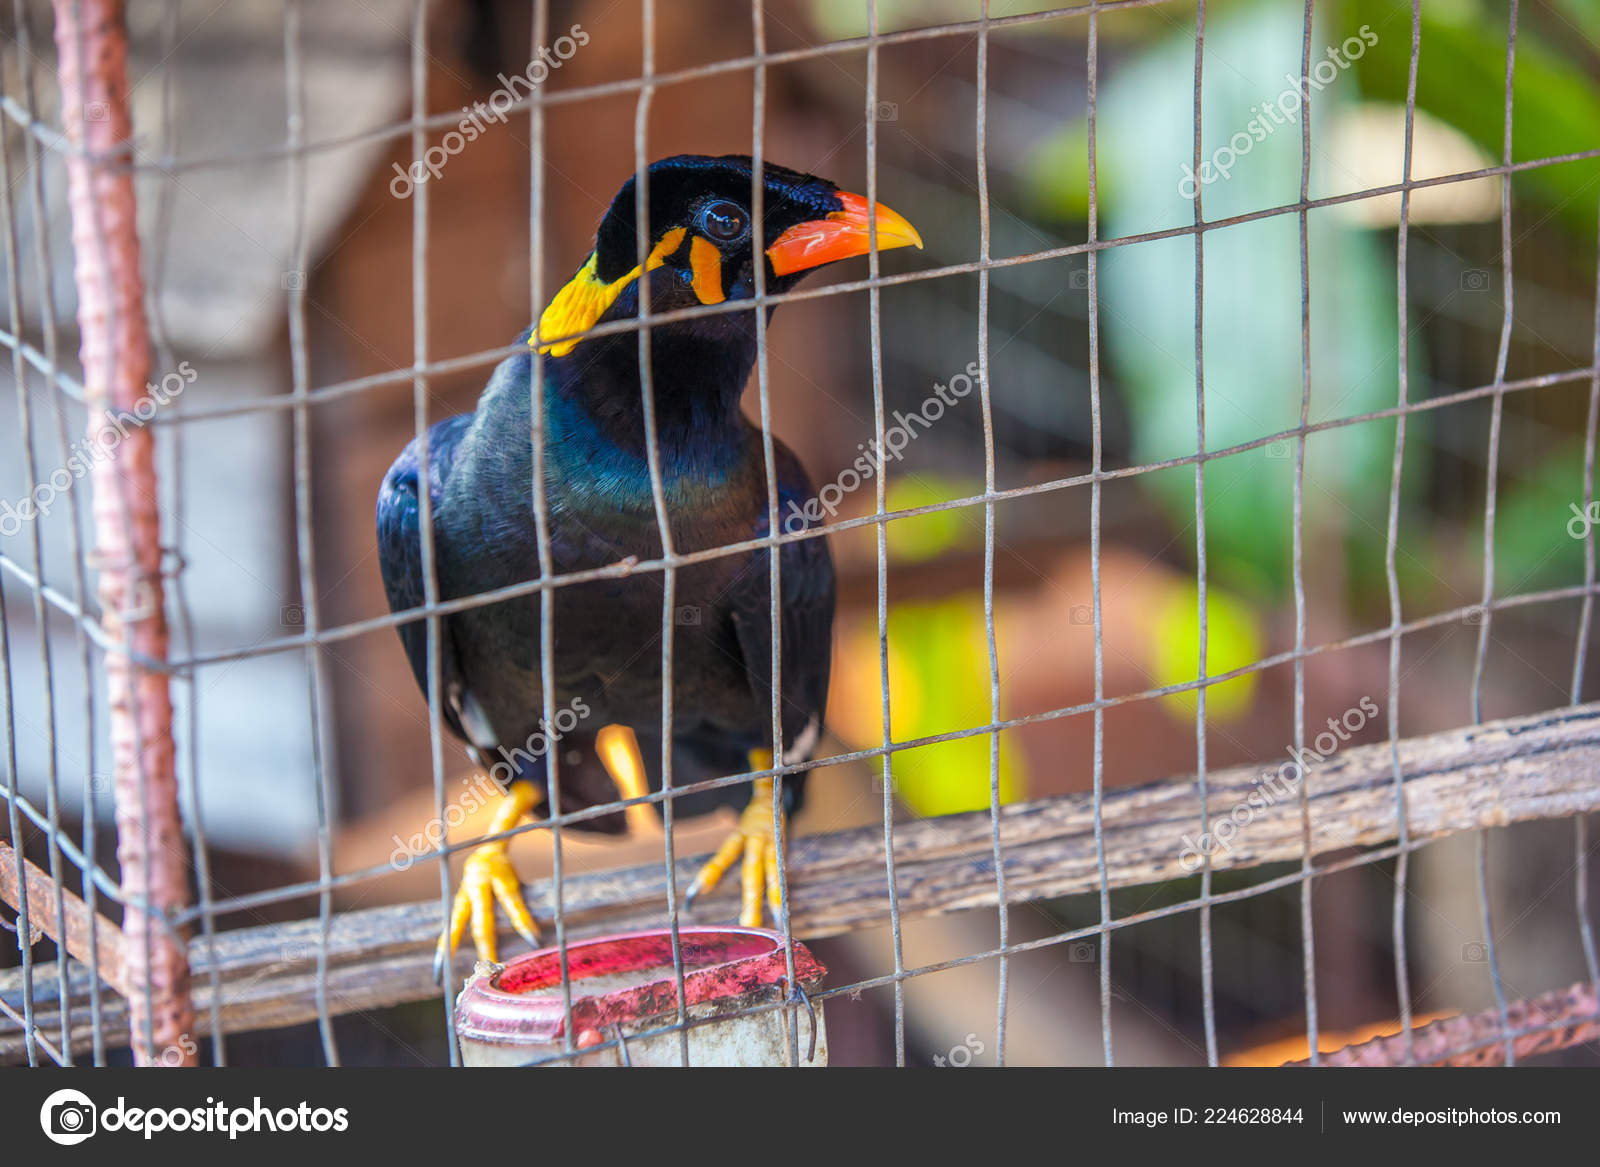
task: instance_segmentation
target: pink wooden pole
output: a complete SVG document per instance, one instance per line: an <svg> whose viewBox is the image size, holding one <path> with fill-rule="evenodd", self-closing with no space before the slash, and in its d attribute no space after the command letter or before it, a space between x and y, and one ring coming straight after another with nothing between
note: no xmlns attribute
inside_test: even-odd
<svg viewBox="0 0 1600 1167"><path fill-rule="evenodd" d="M188 903L188 860L179 818L168 676L139 666L132 656L166 661L169 637L164 611L158 501L153 435L147 427L125 423L126 436L107 459L95 459L91 473L94 544L102 627L126 651L105 654L121 887L130 904L124 910L122 952L133 1050L139 1065L193 1063L196 1046L185 945L132 901L144 899L163 911ZM144 304L130 141L132 137L122 0L54 0L64 130L72 149L66 157L85 393L91 442L110 417L132 412L146 394L151 361Z"/></svg>

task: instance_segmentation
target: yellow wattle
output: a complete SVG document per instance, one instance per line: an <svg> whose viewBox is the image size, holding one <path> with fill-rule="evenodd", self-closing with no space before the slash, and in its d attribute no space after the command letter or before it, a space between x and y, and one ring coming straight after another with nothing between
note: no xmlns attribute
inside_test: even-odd
<svg viewBox="0 0 1600 1167"><path fill-rule="evenodd" d="M638 265L616 281L602 282L595 272L596 258L592 253L581 269L556 295L541 315L537 332L528 343L545 354L559 357L567 355L582 338L577 335L594 326L632 280L642 274ZM687 229L679 227L666 232L647 257L645 270L652 271L661 266L682 244ZM565 337L552 343L540 344L541 337Z"/></svg>
<svg viewBox="0 0 1600 1167"><path fill-rule="evenodd" d="M690 262L693 277L692 286L700 303L708 305L724 302L725 296L722 285L722 254L714 244L702 237L697 236L691 241Z"/></svg>

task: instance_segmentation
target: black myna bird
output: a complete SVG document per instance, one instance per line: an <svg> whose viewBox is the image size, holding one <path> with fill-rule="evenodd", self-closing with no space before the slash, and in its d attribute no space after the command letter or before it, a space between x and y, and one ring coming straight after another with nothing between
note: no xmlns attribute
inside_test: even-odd
<svg viewBox="0 0 1600 1167"><path fill-rule="evenodd" d="M578 336L598 324L637 317L640 279L647 279L652 313L754 297L750 158L677 156L649 167L648 260L638 264L634 179L626 181L599 225L594 250L520 341L543 346L546 493L553 568L558 575L659 556L662 550L646 452L637 332ZM560 733L557 773L563 813L643 794L659 780L663 573L645 572L555 588L553 658L559 725L542 727L540 596L534 593L441 618L442 706L446 723L506 791L490 832L507 830L544 801L549 743ZM762 435L738 405L757 355L755 313L751 308L654 325L650 337L659 466L674 549L681 554L762 538L770 531ZM759 548L684 566L677 571L673 733L674 785L772 768L769 551ZM428 484L440 599L465 597L536 579L540 574L532 496L532 348L500 363L473 412L438 422L429 430ZM768 164L763 171L765 288L785 292L820 265L869 252L869 219L874 217L880 250L922 242L902 217L819 178ZM828 689L835 578L824 538L786 542L781 553L782 759L806 760L819 738ZM377 506L378 548L389 603L396 612L421 606L420 451L413 440L384 478ZM539 938L502 839L470 854L439 957L454 949L470 922L480 959L495 959L494 899L531 944ZM763 887L775 915L778 901L771 778L756 778L738 828L694 879L688 898L710 888L742 856L742 924L760 925ZM794 454L775 442L780 515L805 509L813 490ZM426 692L428 671L426 622L398 627L415 676ZM744 794L739 784L678 800L687 814ZM804 772L783 782L786 815L799 808ZM620 815L572 823L575 828L621 831Z"/></svg>

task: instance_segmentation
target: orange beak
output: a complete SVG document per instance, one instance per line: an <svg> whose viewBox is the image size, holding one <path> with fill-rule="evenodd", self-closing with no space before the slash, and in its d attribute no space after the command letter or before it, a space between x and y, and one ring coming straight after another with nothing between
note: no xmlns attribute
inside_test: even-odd
<svg viewBox="0 0 1600 1167"><path fill-rule="evenodd" d="M831 213L823 219L801 223L783 232L766 251L775 274L781 276L868 253L870 223L876 221L877 245L880 251L910 245L922 248L923 242L915 228L899 214L880 203L873 212L865 198L857 194L838 192L843 209Z"/></svg>

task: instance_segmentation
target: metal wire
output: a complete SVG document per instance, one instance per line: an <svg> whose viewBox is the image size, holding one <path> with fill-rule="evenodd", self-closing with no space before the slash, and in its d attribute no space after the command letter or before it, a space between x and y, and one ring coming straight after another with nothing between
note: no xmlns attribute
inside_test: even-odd
<svg viewBox="0 0 1600 1167"><path fill-rule="evenodd" d="M883 751L881 758L882 803L885 867L891 917L891 940L894 968L894 1039L896 1066L905 1066L905 1004L903 979L904 950L894 847L894 810L888 636L887 524L881 520L876 527L876 608L881 690L880 710ZM886 430L886 412L882 365L881 291L876 216L869 216L869 317L875 449L884 449ZM876 0L867 0L868 41L865 106L867 190L867 207L877 206L877 146L879 63L878 12ZM886 513L887 465L875 477L875 508L880 518Z"/></svg>
<svg viewBox="0 0 1600 1167"><path fill-rule="evenodd" d="M1099 890L1098 908L1102 927L1098 965L1103 1061L1109 1067L1114 1061L1111 1020L1111 919L1110 886L1104 834L1105 724L1104 623L1101 567L1104 443L1099 355L1098 250L1091 248L1086 254L1092 462L1090 541L1094 669L1093 755L1092 764L1093 822ZM1088 211L1087 238L1091 244L1098 240L1099 222L1097 127L1099 14L1090 14L1086 51L1086 115Z"/></svg>
<svg viewBox="0 0 1600 1167"><path fill-rule="evenodd" d="M649 224L649 169L648 126L654 91L656 36L654 0L642 0L641 23L642 42L641 85L635 107L634 136L636 247L639 322L637 338L643 433L652 498L663 557L669 563L663 574L660 638L661 711L660 722L662 791L673 789L673 749L675 714L673 660L676 631L677 574L672 562L675 546L668 514L658 440L651 327L643 322L650 316L651 289L647 261L652 242ZM675 871L668 867L668 882L676 1003L680 1025L687 1019L687 998L680 941ZM563 973L563 991L567 996L568 1023L563 1028L564 1040L571 1049L570 988ZM687 1028L681 1028L679 1044L680 1066L689 1066ZM553 672L544 685L545 701L554 709ZM676 825L670 816L664 820L668 835ZM774 758L782 751L781 735L774 744ZM558 890L561 879L553 874ZM662 805L672 807L670 797Z"/></svg>
<svg viewBox="0 0 1600 1167"><path fill-rule="evenodd" d="M200 783L201 686L190 677L185 711L188 806L202 938L207 955L212 1064L226 1066L226 1033L223 1020L221 974L218 967L215 913L212 909L213 878ZM177 369L165 308L165 277L175 223L175 184L163 183L159 186L149 279L151 332L161 369ZM174 152L177 144L177 105L181 6L174 3L163 10L161 28L161 143L164 151ZM186 516L190 493L186 462L190 447L184 427L175 427L168 443L170 468L166 477L175 532L175 550L179 563L186 563L191 530ZM193 652L198 645L187 571L172 573L171 600L174 619L185 652ZM104 1061L97 975L92 978L97 1061ZM91 707L85 726L91 745L86 755L92 759L92 689L85 640L85 685ZM96 963L97 931L93 929L90 944L91 963ZM89 834L95 816L86 813L85 834ZM86 788L85 807L92 804L92 789ZM61 395L52 393L51 400L60 410ZM87 594L79 581L76 594ZM73 508L74 529L78 512Z"/></svg>
<svg viewBox="0 0 1600 1167"><path fill-rule="evenodd" d="M1406 1064L1411 1064L1415 1058L1406 929L1410 840L1399 741L1400 662L1402 626L1401 597L1397 565L1398 531L1407 413L1409 403L1408 254L1410 187L1401 191L1396 257L1397 277L1397 380L1399 401L1391 475L1385 546L1385 571L1390 609L1387 720L1396 802L1396 828L1399 845L1392 910L1392 934L1398 1007L1405 1041ZM1419 0L1413 0L1405 119L1402 182L1408 184L1412 172L1421 20Z"/></svg>
<svg viewBox="0 0 1600 1167"><path fill-rule="evenodd" d="M1197 675L1201 683L1195 691L1196 774L1200 801L1200 830L1206 830L1210 822L1207 776L1206 689L1208 639L1207 550L1205 512L1205 481L1206 423L1204 377L1204 233L1199 229L1203 221L1203 184L1196 181L1193 202L1194 224L1194 355L1196 446L1197 456L1194 465L1196 576L1198 599ZM1208 1065L1218 1064L1211 902L1213 873L1210 847L1203 849L1198 918L1201 959L1203 1019ZM1199 174L1202 164L1202 93L1206 0L1198 0L1196 14L1193 91L1193 170Z"/></svg>
<svg viewBox="0 0 1600 1167"><path fill-rule="evenodd" d="M975 125L981 260L990 258L992 231L987 152L988 67L989 57L989 0L982 1L977 47L976 85L978 97ZM978 342L979 389L984 438L985 494L995 491L995 442L990 380L990 272L979 271ZM999 721L1001 692L994 608L995 504L990 500L984 506L984 584L983 599L990 688L990 721ZM1009 910L1005 887L1005 862L1000 830L999 734L989 737L989 801L992 853L995 877L999 948L1004 949L1009 942ZM1003 955L997 964L996 1066L1004 1066L1010 963Z"/></svg>
<svg viewBox="0 0 1600 1167"><path fill-rule="evenodd" d="M1307 612L1304 570L1304 491L1306 438L1303 434L1296 440L1292 504L1292 563L1295 615L1293 742L1299 758L1305 749L1305 648ZM1305 877L1300 886L1302 961L1308 1052L1312 1066L1320 1063L1311 869L1313 860L1309 799L1304 781L1298 788L1303 846L1302 869ZM1302 429L1309 423L1312 388L1309 211L1302 210L1299 221L1299 255L1302 383L1299 421ZM1310 195L1312 100L1309 84L1302 91L1300 201L1306 202ZM1302 38L1301 77L1311 77L1314 0L1305 0Z"/></svg>
<svg viewBox="0 0 1600 1167"><path fill-rule="evenodd" d="M1580 942L1590 979L1600 998L1600 960L1589 903L1589 861L1588 818L1579 814L1574 820L1574 852L1575 905ZM1600 256L1597 256L1596 301L1594 336L1596 374L1590 386L1584 448L1583 495L1584 514L1588 513L1595 500L1595 462L1597 431L1600 427ZM1592 621L1596 566L1594 530L1592 524L1584 533L1584 576L1585 592L1581 600L1570 692L1573 706L1582 700L1584 670L1590 626Z"/></svg>
<svg viewBox="0 0 1600 1167"><path fill-rule="evenodd" d="M53 384L60 365L55 310L55 286L47 231L34 231L34 254L39 290L39 304L47 386ZM81 791L85 807L91 806L97 744L94 733L95 699L91 648L81 623L73 628L84 688L83 727L85 769ZM13 13L16 29L24 107L31 111L38 105L34 79L31 22L20 0L14 0ZM98 969L98 930L91 930L88 943L92 1055L96 1065L105 1062ZM68 534L75 602L82 604L89 593L86 575L82 516L75 506L69 513ZM24 158L28 181L29 212L36 224L44 221L43 166L37 142L24 136ZM66 419L60 394L49 392L58 454L64 462L69 448ZM94 864L96 856L96 835L93 814L86 815L83 827L84 863ZM93 880L83 880L85 906L91 914L96 910L98 890ZM71 1030L66 1014L62 1014L63 1047L70 1048L65 1034ZM13 298L20 301L20 285L13 284Z"/></svg>
<svg viewBox="0 0 1600 1167"><path fill-rule="evenodd" d="M649 117L661 88L747 70L752 78L753 226L761 248L768 70L775 65L864 53L866 200L878 201L882 49L942 37L971 37L975 43L977 259L894 275L881 274L876 220L870 220L867 278L772 295L758 264L754 300L655 313L642 278L638 317L591 328L583 336L636 334L646 454L661 554L573 572L557 572L550 547L543 388L545 337L532 347L530 500L538 542L538 578L468 597L440 598L429 479L429 382L527 351L520 344L436 360L428 354L428 184L412 192L412 362L409 367L315 386L307 341L305 273L310 269L306 169L314 155L409 137L413 164L421 164L430 133L456 124L457 113L429 114L427 0L413 0L409 36L411 117L359 133L307 137L302 3L290 0L283 19L287 129L282 145L225 155L181 157L174 131L175 71L162 71L164 126L159 152L108 164L172 180L195 170L284 160L292 214L288 316L292 393L164 413L151 424L170 435L177 503L187 494L179 436L190 422L290 412L293 436L296 557L305 629L245 646L201 649L188 614L181 543L174 578L184 654L163 663L139 657L92 614L79 516L73 507L71 594L49 585L37 524L26 564L0 553L0 572L28 592L37 633L49 740L44 808L19 792L8 611L0 588L0 695L5 701L6 800L21 892L22 1011L0 1007L24 1031L30 1060L72 1061L74 1003L61 944L57 990L58 1045L38 1030L21 840L25 822L45 832L58 935L66 935L66 868L82 870L86 904L129 901L97 861L93 823L93 649L188 681L190 802L200 902L160 922L171 930L199 921L211 950L213 1059L224 1061L221 988L214 948L216 916L316 896L319 931L315 992L323 1057L338 1064L327 975L334 891L390 872L388 865L336 872L332 858L333 793L326 765L326 646L419 619L426 621L430 755L436 814L446 817L441 642L444 616L537 593L540 598L540 668L546 724L556 723L555 598L557 588L661 572L661 790L579 811L562 811L556 750L547 751L549 816L495 835L552 832L554 929L567 1017L564 1058L575 1057L562 830L636 804L661 806L677 1007L672 1023L626 1040L675 1031L687 1065L690 1029L679 928L673 805L679 797L751 782L749 773L678 785L672 775L677 576L680 569L729 555L768 557L774 833L784 836L784 778L844 762L877 763L882 775L882 823L893 971L809 995L814 1000L881 987L892 989L895 1063L907 1063L906 981L989 959L997 963L996 1062L1005 1063L1011 958L1083 937L1096 939L1103 1061L1114 1064L1112 933L1133 925L1193 912L1198 920L1205 1058L1216 1065L1219 1056L1213 909L1291 886L1298 888L1307 1042L1313 1064L1320 1048L1312 887L1328 874L1395 859L1392 935L1398 1005L1409 1060L1413 1016L1407 950L1410 836L1400 755L1401 650L1404 637L1480 614L1472 684L1472 720L1479 723L1494 612L1578 599L1581 606L1569 694L1579 703L1597 582L1593 530L1585 535L1583 584L1496 596L1494 566L1497 484L1505 397L1582 381L1590 384L1582 499L1591 506L1600 397L1600 306L1590 366L1508 380L1512 324L1512 176L1565 162L1600 158L1600 149L1513 162L1512 107L1518 8L1512 0L1507 33L1503 150L1497 166L1413 180L1421 3L1413 0L1402 179L1394 184L1311 198L1311 93L1302 94L1300 193L1295 202L1208 221L1197 181L1189 224L1106 239L1100 231L1097 140L1100 17L1159 5L1166 0L1118 0L996 18L983 0L977 19L883 33L875 0L867 0L867 35L777 52L768 51L763 2L753 0L751 54L668 73L656 71L655 4L642 0L639 76L529 95L508 108L530 114L530 295L535 312L544 302L545 110L554 105L633 94L636 239L641 269L649 250ZM1327 653L1383 643L1388 649L1387 732L1395 787L1396 844L1318 866L1305 787L1298 791L1303 850L1296 871L1223 893L1214 888L1210 851L1202 851L1198 897L1147 911L1113 914L1103 821L1106 710L1178 694L1192 694L1201 828L1209 827L1208 690L1285 664L1293 668L1293 743L1306 744L1306 661ZM781 303L866 292L875 442L883 449L887 426L883 346L882 289L977 275L977 343L984 460L983 493L890 510L886 466L876 476L873 513L795 532L780 524L767 328L768 309ZM306 659L317 826L318 877L260 892L214 895L198 791L198 676L204 668L294 651ZM424 485L419 493L424 603L412 610L325 626L320 614L312 490L312 408L408 384ZM681 320L755 310L756 376L767 492L767 532L732 545L680 551L673 538L657 437L650 331ZM990 61L995 31L1086 17L1088 232L1084 242L995 257L989 170ZM985 723L896 741L891 725L887 523L982 506L984 516L983 603L989 686ZM1091 470L1003 490L997 483L990 308L994 272L1083 255L1087 264ZM781 558L787 542L873 527L882 744L811 759L784 756ZM1194 246L1195 453L1106 469L1099 362L1099 260L1103 250L1187 237ZM983 734L989 743L988 802L998 933L993 949L908 968L896 871L894 753ZM1207 442L1204 332L1205 234L1292 213L1298 221L1301 347L1298 425L1215 449ZM999 503L1088 487L1094 669L1092 701L1004 718L995 611L996 509ZM1181 467L1193 470L1198 643L1195 680L1106 696L1102 583L1103 491L1108 483ZM1000 741L1003 732L1086 714L1093 718L1093 823L1098 873L1098 922L1019 943L1013 942L1001 824ZM1414 401L1409 396L1408 246L1413 192L1488 177L1501 181L1502 317L1493 383ZM1392 407L1312 422L1310 212L1397 193L1398 402ZM1293 648L1222 672L1208 669L1207 463L1282 441L1293 441ZM1384 553L1390 619L1382 629L1311 643L1305 583L1305 459L1309 436L1393 419L1395 428ZM1409 416L1488 399L1490 415L1481 602L1406 620L1398 575L1400 496ZM11 351L29 491L38 484L27 377L44 378L65 457L64 402L83 402L83 386L60 366L41 175L43 157L83 153L37 116L23 6L15 0L23 74L19 93L0 93L0 115L22 129L39 286L42 348L26 341L9 149L0 149L0 204L11 305L0 343ZM85 684L85 821L81 848L59 830L56 669L46 625L53 613L71 623ZM1487 830L1477 835L1478 901L1507 1062L1515 1056L1492 919ZM1591 979L1600 981L1588 896L1588 827L1575 820L1578 932ZM1201 169L1206 4L1198 0L1194 28L1192 165ZM795 985L787 854L778 848L778 919ZM448 919L452 897L448 857L484 839L438 844L441 909ZM89 979L93 1059L106 1060L98 976ZM1304 0L1301 73L1311 73L1314 2ZM448 974L442 993L452 1063L459 1061ZM532 45L545 44L549 7L541 0L533 16ZM798 1059L798 1012L792 1000L768 1007L788 1009L791 1055ZM161 28L175 52L178 8L171 6Z"/></svg>
<svg viewBox="0 0 1600 1167"><path fill-rule="evenodd" d="M66 935L64 874L59 843L59 757L56 737L55 678L44 599L37 591L32 593L33 620L37 629L46 735L46 796L48 865L55 891L57 935ZM21 334L20 270L9 148L0 142L0 215L6 223L4 246L7 285L14 291L8 298L11 328ZM25 366L20 354L13 350L12 363L22 433L24 437L22 456L26 486L31 497L40 482L33 443L33 424ZM62 1030L61 1048L65 1064L73 1062L70 1047L71 1003L65 978L58 978L58 1007ZM43 537L38 524L30 525L29 546L34 572L43 575ZM21 849L18 838L19 863Z"/></svg>

